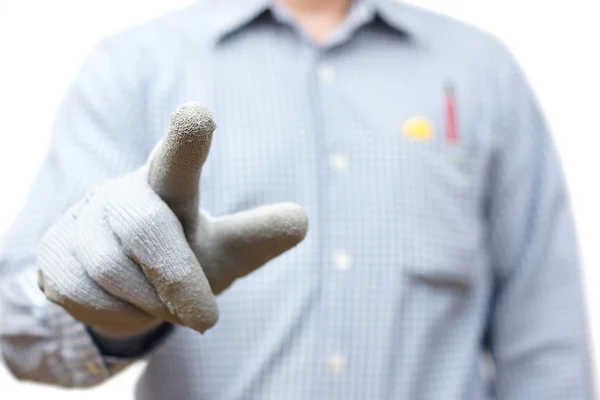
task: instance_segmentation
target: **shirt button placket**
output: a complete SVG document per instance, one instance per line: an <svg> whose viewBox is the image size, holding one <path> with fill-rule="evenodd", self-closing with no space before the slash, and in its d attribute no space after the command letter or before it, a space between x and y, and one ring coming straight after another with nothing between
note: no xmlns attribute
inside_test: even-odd
<svg viewBox="0 0 600 400"><path fill-rule="evenodd" d="M323 216L326 229L326 250L325 261L326 267L323 272L324 304L324 318L325 324L322 359L325 374L331 381L333 393L341 388L343 372L347 369L347 356L343 337L344 310L343 300L344 282L343 275L351 268L352 260L343 240L344 221L338 217L339 211L337 201L345 189L351 168L351 159L340 144L338 134L339 127L334 125L326 116L336 112L336 93L335 86L339 80L334 65L326 60L326 54L322 54L320 62L316 66L316 76L322 125L322 133L321 142L327 153L323 172L326 183L323 189L324 212Z"/></svg>

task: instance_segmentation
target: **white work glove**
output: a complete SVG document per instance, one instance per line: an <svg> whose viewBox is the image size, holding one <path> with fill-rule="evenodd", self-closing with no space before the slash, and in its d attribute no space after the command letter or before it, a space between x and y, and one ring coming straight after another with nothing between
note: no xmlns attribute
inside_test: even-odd
<svg viewBox="0 0 600 400"><path fill-rule="evenodd" d="M208 155L215 125L209 111L198 103L186 103L173 113L168 133L152 154L145 166L125 176L106 182L70 209L46 233L41 240L38 255L39 286L49 300L61 306L76 319L100 333L114 337L134 335L165 321L189 327L202 333L216 324L219 312L215 296L230 286L236 278L244 276L298 244L306 235L308 220L303 208L293 203L273 204L217 218L212 217L199 209L199 182L202 167Z"/></svg>

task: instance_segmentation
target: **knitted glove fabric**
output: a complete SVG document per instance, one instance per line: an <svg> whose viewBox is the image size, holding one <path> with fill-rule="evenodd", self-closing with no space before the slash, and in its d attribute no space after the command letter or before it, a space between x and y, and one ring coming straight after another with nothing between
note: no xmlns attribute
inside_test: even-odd
<svg viewBox="0 0 600 400"><path fill-rule="evenodd" d="M125 176L105 182L68 210L42 237L38 251L39 286L50 301L61 306L75 318L105 335L118 337L137 334L163 321L185 326L202 333L216 324L219 314L216 297L238 278L246 275L300 243L306 235L309 221L304 210L295 203L278 203L215 218L200 209L200 179L202 167L208 156L215 124L209 110L197 103L186 103L173 112L168 132L152 153L144 166Z"/></svg>

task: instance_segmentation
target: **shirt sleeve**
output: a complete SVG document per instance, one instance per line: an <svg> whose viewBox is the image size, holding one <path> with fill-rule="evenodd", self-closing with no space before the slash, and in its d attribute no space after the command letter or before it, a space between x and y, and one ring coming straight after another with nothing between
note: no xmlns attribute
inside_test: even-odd
<svg viewBox="0 0 600 400"><path fill-rule="evenodd" d="M495 290L491 308L488 339L496 370L495 389L497 398L501 400L528 400L592 399L592 384L586 308L581 276L578 243L569 197L559 157L549 128L531 87L520 67L508 50L503 49L494 74L495 120L493 126L496 144L490 167L490 186L487 213L490 228L491 258L496 274Z"/></svg>
<svg viewBox="0 0 600 400"><path fill-rule="evenodd" d="M148 64L143 62L141 49L131 41L121 37L111 37L103 40L95 46L84 62L59 108L53 124L50 146L26 202L3 241L0 253L0 344L4 361L16 378L70 387L84 387L101 383L141 357L110 357L103 354L85 326L76 321L61 308L47 301L37 286L36 249L38 240L66 209L85 195L90 189L104 180L124 174L142 165L154 145L147 126L145 86Z"/></svg>

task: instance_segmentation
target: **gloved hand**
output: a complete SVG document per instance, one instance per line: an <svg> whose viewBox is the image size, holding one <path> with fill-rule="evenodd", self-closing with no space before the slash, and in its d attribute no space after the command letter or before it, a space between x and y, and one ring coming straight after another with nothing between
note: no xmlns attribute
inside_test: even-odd
<svg viewBox="0 0 600 400"><path fill-rule="evenodd" d="M100 333L113 337L134 335L165 321L189 327L202 333L216 324L219 312L215 296L231 285L236 278L244 276L298 244L306 235L308 220L303 208L293 203L272 204L225 216L214 218L199 208L199 182L202 167L208 155L215 125L209 111L197 103L186 103L173 113L168 133L151 155L146 165L127 175L104 183L68 211L46 232L40 243L38 255L39 286L50 301L63 307L75 318Z"/></svg>

